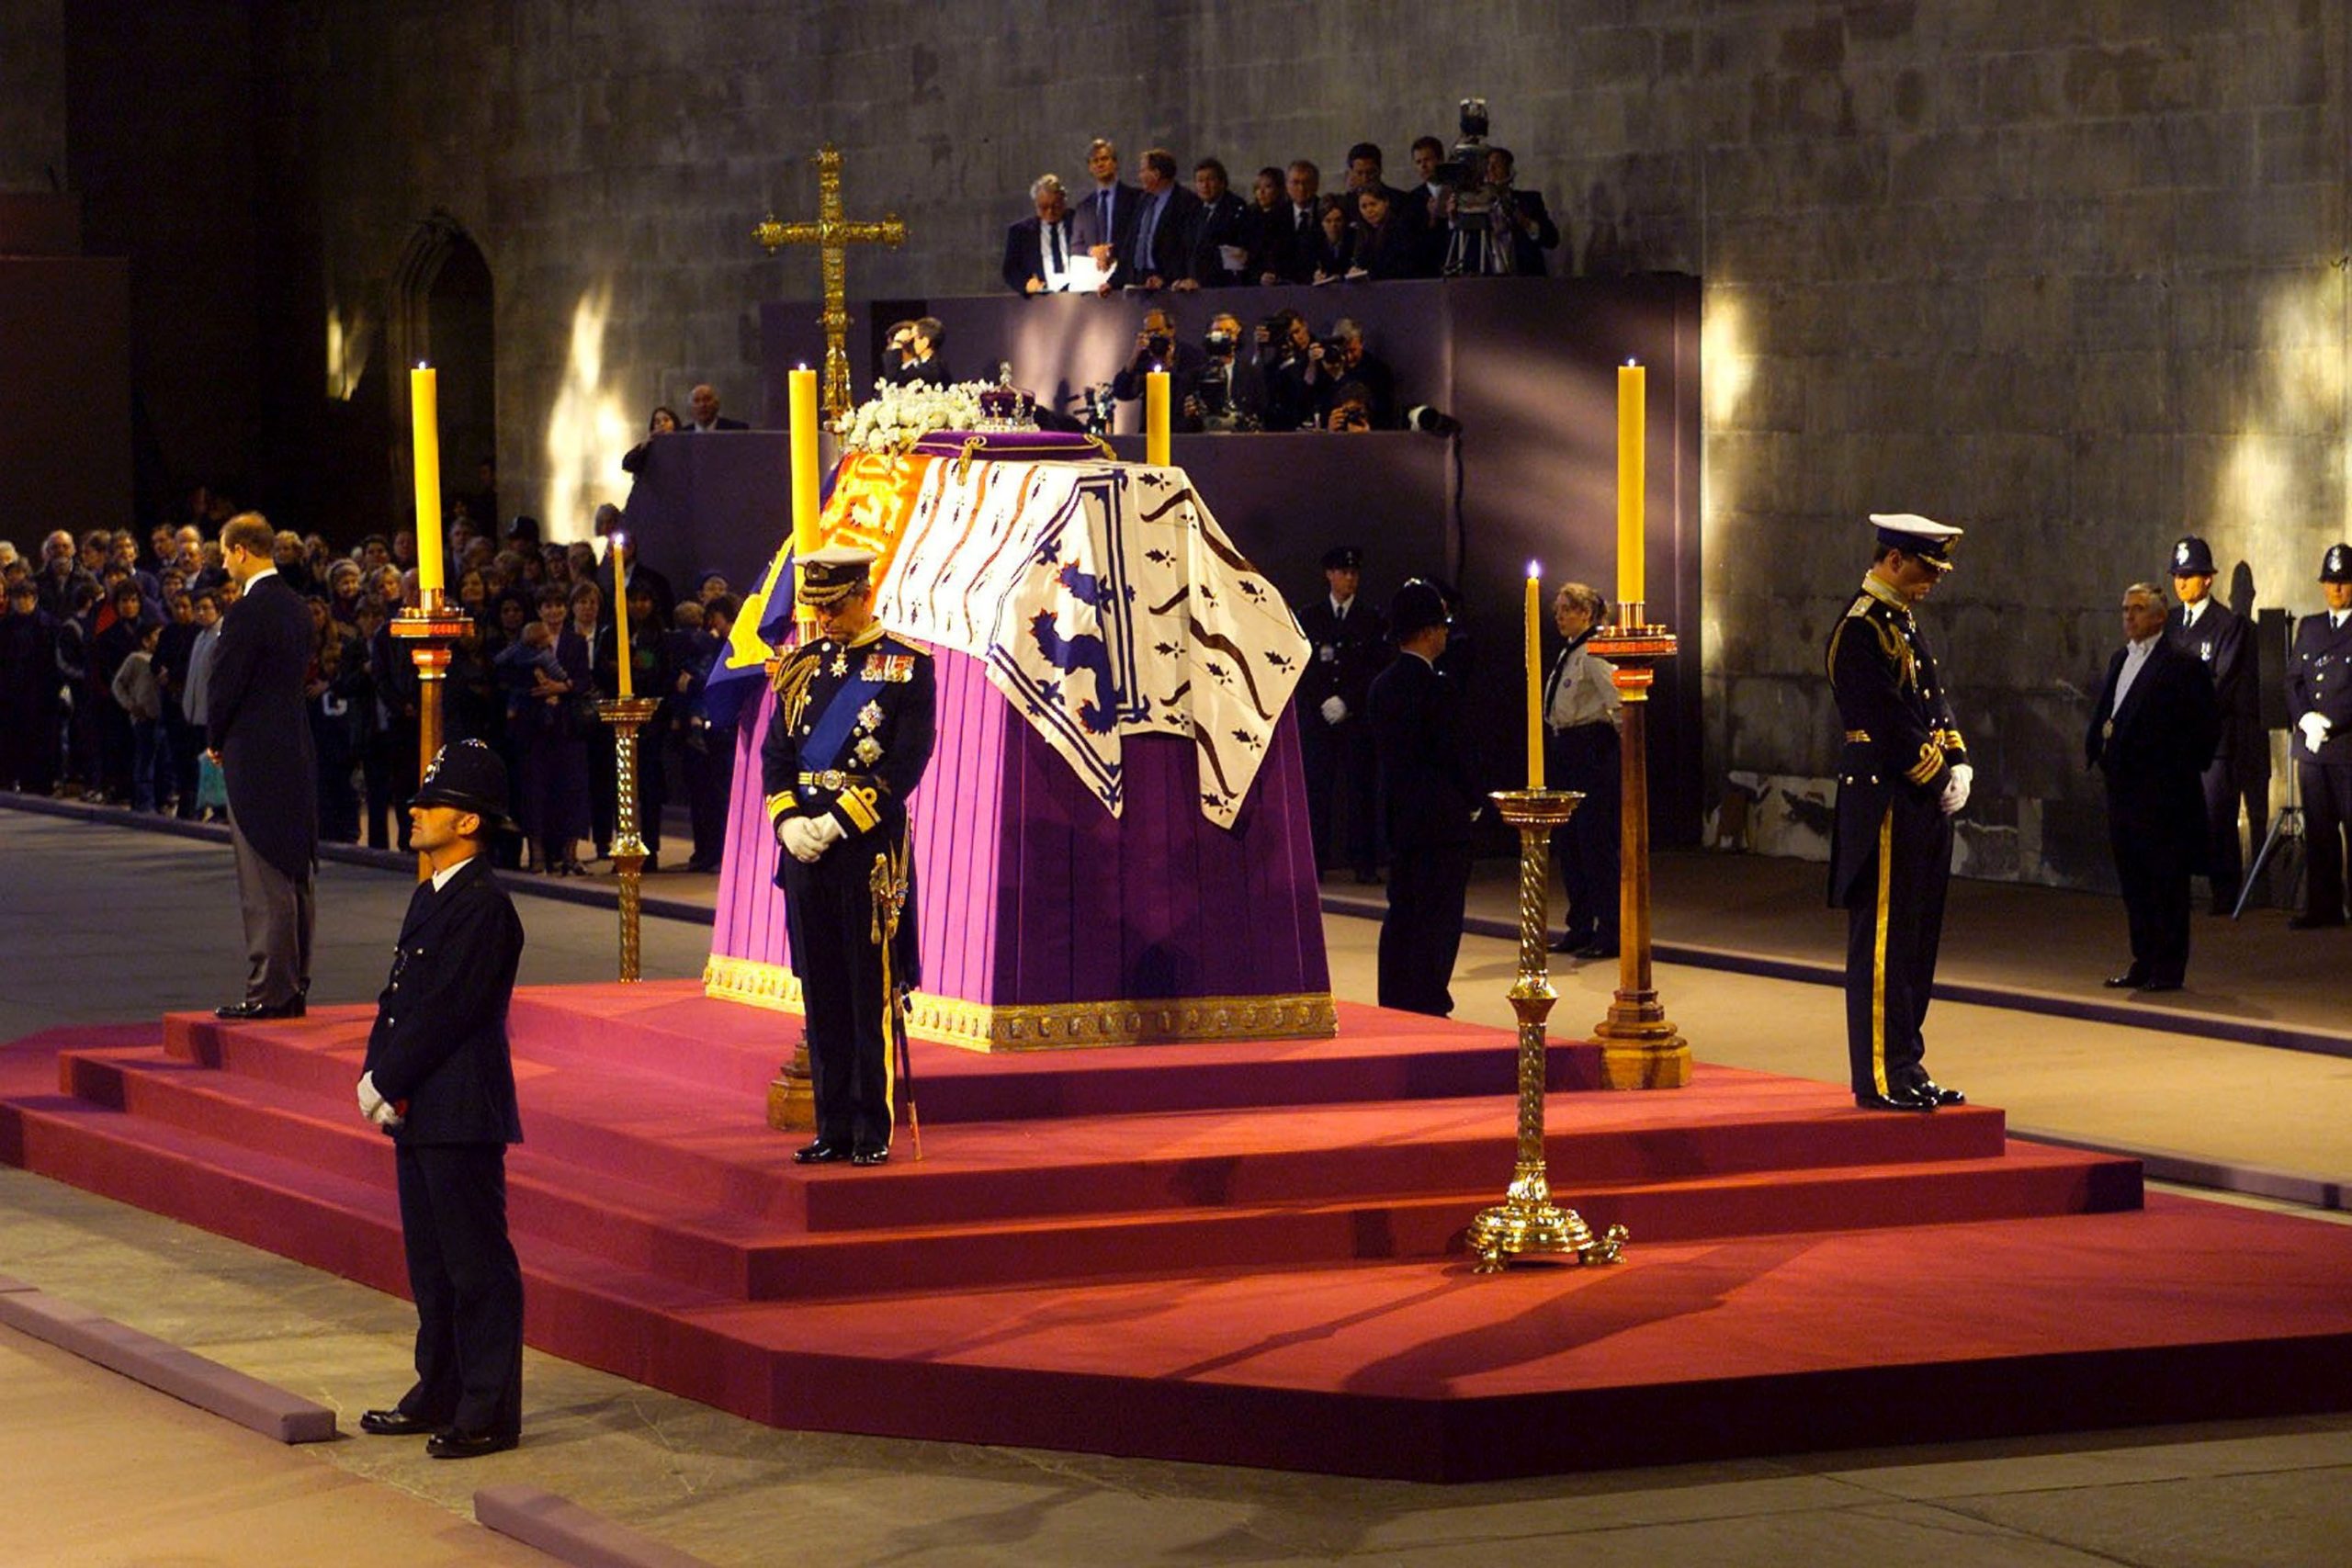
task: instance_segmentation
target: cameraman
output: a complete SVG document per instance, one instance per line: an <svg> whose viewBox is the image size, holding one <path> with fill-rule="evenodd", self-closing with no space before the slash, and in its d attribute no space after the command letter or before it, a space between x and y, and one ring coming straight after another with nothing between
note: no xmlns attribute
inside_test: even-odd
<svg viewBox="0 0 2352 1568"><path fill-rule="evenodd" d="M1313 343L1306 351L1309 367L1304 381L1326 428L1343 428L1330 421L1332 412L1344 404L1361 404L1372 429L1390 429L1397 427L1394 373L1385 363L1366 352L1362 327L1350 318L1335 321L1329 343Z"/></svg>
<svg viewBox="0 0 2352 1568"><path fill-rule="evenodd" d="M1266 396L1263 378L1257 365L1239 354L1242 329L1238 318L1230 312L1220 312L1212 318L1204 344L1205 362L1182 400L1176 429L1217 433L1256 432L1262 426Z"/></svg>
<svg viewBox="0 0 2352 1568"><path fill-rule="evenodd" d="M1206 361L1201 348L1177 341L1172 316L1166 310L1155 307L1147 311L1129 362L1114 377L1113 396L1121 402L1143 398L1147 373L1157 368L1170 373L1171 423L1176 410L1181 408Z"/></svg>

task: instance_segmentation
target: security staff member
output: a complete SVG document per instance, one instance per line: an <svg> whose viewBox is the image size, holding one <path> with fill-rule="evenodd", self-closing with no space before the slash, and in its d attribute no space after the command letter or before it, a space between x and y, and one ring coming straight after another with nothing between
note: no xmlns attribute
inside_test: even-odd
<svg viewBox="0 0 2352 1568"><path fill-rule="evenodd" d="M1329 549L1321 560L1328 591L1298 612L1301 627L1314 650L1296 694L1312 838L1318 874L1344 854L1359 884L1377 884L1376 808L1374 789L1376 763L1365 713L1371 683L1387 660L1388 626L1376 607L1359 600L1363 551L1352 544Z"/></svg>
<svg viewBox="0 0 2352 1568"><path fill-rule="evenodd" d="M393 1137L407 1269L420 1322L415 1345L416 1383L393 1407L362 1415L363 1432L397 1436L430 1433L425 1451L436 1460L477 1457L515 1448L521 1423L523 1286L505 1217L504 1147L522 1139L505 1022L525 935L513 906L481 851L504 821L508 795L503 761L481 741L465 739L442 749L410 806L411 841L432 871L412 897L356 1087L360 1110Z"/></svg>
<svg viewBox="0 0 2352 1568"><path fill-rule="evenodd" d="M2180 602L2166 618L2166 640L2204 663L2211 678L2217 711L2218 739L2213 759L2199 777L2207 829L2207 867L2211 891L2211 912L2218 916L2233 914L2244 880L2244 856L2238 824L2243 802L2254 840L2263 838L2267 814L2270 749L2257 701L2259 649L2245 622L2211 593L2216 570L2209 545L2192 535L2176 542L2170 564L2173 588Z"/></svg>
<svg viewBox="0 0 2352 1568"><path fill-rule="evenodd" d="M1921 1027L1930 998L1953 845L1953 818L1966 804L1973 774L1941 678L1914 617L1914 608L1952 566L1951 550L1963 531L1912 513L1871 514L1877 538L1872 566L1827 641L1826 666L1844 731L1832 845L1828 900L1850 914L1846 987L1851 1080L1858 1106L1923 1112L1965 1101L1961 1092L1938 1087L1924 1068Z"/></svg>
<svg viewBox="0 0 2352 1568"><path fill-rule="evenodd" d="M2306 908L2288 922L2295 930L2343 925L2345 919L2346 828L2352 820L2352 547L2339 542L2324 552L2320 575L2326 610L2299 622L2288 674L2290 708L2296 732L2293 747L2299 788L2306 808L2307 873Z"/></svg>
<svg viewBox="0 0 2352 1568"><path fill-rule="evenodd" d="M872 553L840 545L817 551L804 561L798 600L815 609L820 635L784 659L773 684L778 701L762 750L763 786L771 824L783 849L775 879L786 894L790 953L803 989L818 1135L794 1156L801 1163L882 1164L888 1156L894 1114L893 1049L902 1027L900 999L920 979L913 895L914 874L907 842L907 801L922 776L934 745L934 673L927 650L888 634L873 615Z"/></svg>
<svg viewBox="0 0 2352 1568"><path fill-rule="evenodd" d="M2204 663L2164 635L2168 619L2161 590L2142 582L2125 590L2121 610L2126 646L2112 656L2086 737L2086 761L2104 775L2112 850L2128 919L2132 955L2129 967L2103 982L2109 987L2154 992L2177 990L2183 982L2190 944L2189 877L2208 865L2204 802L2199 781L2213 753L2217 726L2211 681Z"/></svg>
<svg viewBox="0 0 2352 1568"><path fill-rule="evenodd" d="M1386 909L1378 942L1378 1000L1381 1007L1445 1016L1453 1010L1450 982L1462 932L1472 860L1472 829L1484 804L1463 717L1462 695L1454 682L1435 668L1446 644L1450 623L1442 595L1433 584L1417 578L1405 583L1392 599L1389 618L1397 637L1399 656L1373 681L1367 700L1392 855Z"/></svg>

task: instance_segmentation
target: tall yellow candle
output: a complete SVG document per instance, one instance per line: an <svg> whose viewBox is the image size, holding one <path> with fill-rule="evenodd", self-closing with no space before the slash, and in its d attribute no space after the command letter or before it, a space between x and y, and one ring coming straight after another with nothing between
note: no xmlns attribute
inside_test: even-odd
<svg viewBox="0 0 2352 1568"><path fill-rule="evenodd" d="M428 608L434 607L445 585L444 575L437 412L437 372L422 363L411 372L417 560L420 602Z"/></svg>
<svg viewBox="0 0 2352 1568"><path fill-rule="evenodd" d="M1524 630L1524 655L1526 670L1526 705L1529 790L1536 792L1544 788L1544 719L1542 710L1543 673L1541 659L1542 592L1539 562L1531 561L1526 581Z"/></svg>
<svg viewBox="0 0 2352 1568"><path fill-rule="evenodd" d="M818 391L816 372L804 365L787 372L793 543L796 559L803 562L820 547ZM814 610L801 604L796 611L799 619L813 623ZM796 582L779 586L789 592L797 586Z"/></svg>
<svg viewBox="0 0 2352 1568"><path fill-rule="evenodd" d="M628 593L625 580L627 566L624 552L625 536L617 533L611 536L609 547L614 588L616 639L617 668L617 696L626 699L633 696L633 660L630 647L628 607Z"/></svg>
<svg viewBox="0 0 2352 1568"><path fill-rule="evenodd" d="M1170 461L1170 377L1164 369L1148 372L1146 385L1147 462L1155 466L1167 466Z"/></svg>
<svg viewBox="0 0 2352 1568"><path fill-rule="evenodd" d="M1618 372L1618 599L1629 610L1645 603L1645 368L1631 359Z"/></svg>

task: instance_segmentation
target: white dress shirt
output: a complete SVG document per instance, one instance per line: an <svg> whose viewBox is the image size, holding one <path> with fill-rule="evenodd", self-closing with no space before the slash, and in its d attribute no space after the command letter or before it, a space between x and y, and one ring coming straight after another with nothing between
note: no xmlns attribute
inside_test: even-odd
<svg viewBox="0 0 2352 1568"><path fill-rule="evenodd" d="M2115 694L2109 716L2110 719L2120 711L2132 686L2153 649L2158 637L2153 636L2128 643L2123 664L2118 677Z"/></svg>

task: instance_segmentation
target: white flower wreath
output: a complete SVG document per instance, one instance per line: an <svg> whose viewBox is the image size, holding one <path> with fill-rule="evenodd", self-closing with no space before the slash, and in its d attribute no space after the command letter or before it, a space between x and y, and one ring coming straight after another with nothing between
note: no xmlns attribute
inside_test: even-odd
<svg viewBox="0 0 2352 1568"><path fill-rule="evenodd" d="M932 431L974 429L982 418L980 394L989 389L989 383L973 381L941 388L929 385L895 386L877 380L875 398L855 407L835 422L834 428L846 450L901 454L911 451L919 439Z"/></svg>

